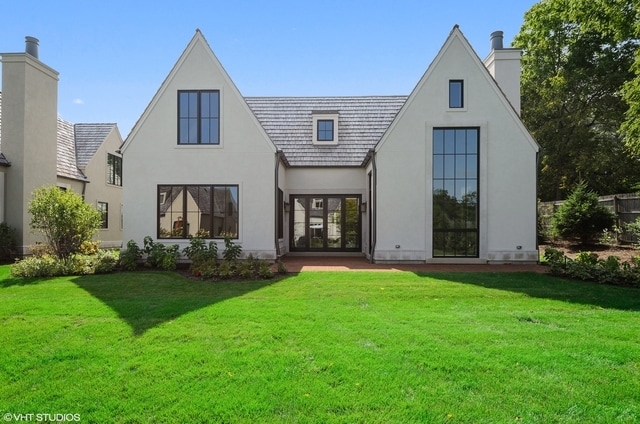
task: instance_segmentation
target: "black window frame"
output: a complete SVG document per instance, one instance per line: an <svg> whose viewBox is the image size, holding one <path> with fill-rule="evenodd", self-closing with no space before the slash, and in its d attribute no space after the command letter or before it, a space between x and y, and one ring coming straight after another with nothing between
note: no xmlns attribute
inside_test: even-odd
<svg viewBox="0 0 640 424"><path fill-rule="evenodd" d="M432 198L432 258L478 258L480 246L480 137L481 128L477 127L435 127L432 132L433 136L433 154L432 179L433 183ZM446 145L446 136L443 132L443 143L442 148L437 147L436 131L453 131L453 146ZM466 194L459 201L455 192L458 186L459 181ZM452 184L454 188L453 195L443 189L441 194L437 192L439 186L446 187ZM468 138L469 131L475 131L475 144L470 145ZM475 186L474 198L467 192L471 181ZM465 131L464 149L461 140L456 140L461 131ZM457 165L462 162L464 158L464 177ZM442 161L440 165L436 164L437 159ZM469 175L469 169L473 170L473 175ZM446 169L452 165L453 169ZM437 174L442 169L441 175ZM474 213L470 214L471 209Z"/></svg>
<svg viewBox="0 0 640 424"><path fill-rule="evenodd" d="M459 109L464 108L464 80L454 79L449 81L449 108L454 109ZM457 89L453 90L455 86Z"/></svg>
<svg viewBox="0 0 640 424"><path fill-rule="evenodd" d="M212 239L217 240L224 239L226 231L219 232L215 231L216 219L222 219L224 228L235 223L235 234L230 238L239 240L240 230L240 188L238 184L158 184L156 197L157 209L157 239L188 239L195 236L190 231L189 215L195 211L188 211L188 200L184 193L191 193L196 190L208 190L210 194L205 206L209 208L208 221L203 218L206 214L202 213L198 218L196 235L204 239ZM216 209L215 198L217 190L225 190L230 189L235 189L236 199L235 205L225 197L224 201ZM174 211L172 207L178 195L173 196L173 189L181 190L182 204ZM170 213L169 223L171 227L167 228L162 227L161 222L167 213ZM174 214L178 220L182 220L182 225L175 225L173 218ZM172 191L167 195L163 196L167 189ZM215 215L216 210L221 213ZM166 201L161 203L161 199ZM204 229L204 232L199 231Z"/></svg>
<svg viewBox="0 0 640 424"><path fill-rule="evenodd" d="M102 220L100 229L107 229L109 228L108 221L108 202L97 201L97 209L101 214L101 220Z"/></svg>
<svg viewBox="0 0 640 424"><path fill-rule="evenodd" d="M333 119L317 119L316 138L317 142L333 142L335 137L335 123ZM322 128L321 130L321 124L326 124L328 123L332 124L330 129ZM328 137L330 133L330 139Z"/></svg>
<svg viewBox="0 0 640 424"><path fill-rule="evenodd" d="M220 90L207 89L205 90L178 90L177 97L177 144L182 146L185 145L211 145L216 146L221 144L220 133L221 120L220 95ZM214 94L215 92L217 99L216 111L217 109L217 115L203 116L203 105L202 100L203 94ZM203 130L205 122L216 122L215 137L215 141L203 141ZM183 111L181 97L183 95L196 95L195 111L192 112L188 107L187 112ZM195 121L196 125L195 132L195 141L192 142L189 136L190 132L187 128L187 140L183 140L183 125L188 124L191 121Z"/></svg>
<svg viewBox="0 0 640 424"><path fill-rule="evenodd" d="M122 174L122 158L123 157L109 153L107 155L107 184L113 185L121 187L123 179Z"/></svg>

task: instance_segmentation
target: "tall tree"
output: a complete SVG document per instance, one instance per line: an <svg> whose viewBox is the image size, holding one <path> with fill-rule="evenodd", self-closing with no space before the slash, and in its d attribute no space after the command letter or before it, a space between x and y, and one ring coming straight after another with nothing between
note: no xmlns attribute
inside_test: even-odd
<svg viewBox="0 0 640 424"><path fill-rule="evenodd" d="M628 107L621 94L624 84L633 78L631 67L639 41L633 36L637 15L633 0L543 0L536 4L525 14L523 25L513 44L523 50L522 97L522 117L542 148L541 165L539 177L539 194L542 200L562 199L578 181L585 181L591 189L599 193L629 191L640 179L640 165L625 146L619 132Z"/></svg>

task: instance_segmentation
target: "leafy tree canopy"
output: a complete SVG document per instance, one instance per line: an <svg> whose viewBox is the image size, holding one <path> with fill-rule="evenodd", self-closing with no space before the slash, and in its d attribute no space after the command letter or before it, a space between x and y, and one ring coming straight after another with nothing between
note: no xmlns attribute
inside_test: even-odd
<svg viewBox="0 0 640 424"><path fill-rule="evenodd" d="M629 83L635 77L632 68L638 48L637 28L638 14L633 0L544 0L534 5L525 15L523 26L513 42L515 46L523 49L522 68L522 118L542 147L541 166L539 177L539 194L542 200L563 199L570 188L582 180L599 193L629 191L640 179L640 167L620 133L620 127L629 116L628 105L622 93L630 92Z"/></svg>

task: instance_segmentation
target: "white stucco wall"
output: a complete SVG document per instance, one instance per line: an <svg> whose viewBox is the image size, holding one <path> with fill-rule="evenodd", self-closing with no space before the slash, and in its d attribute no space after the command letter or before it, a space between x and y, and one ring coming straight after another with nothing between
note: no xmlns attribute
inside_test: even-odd
<svg viewBox="0 0 640 424"><path fill-rule="evenodd" d="M242 245L244 254L252 253L260 258L275 258L275 193L275 148L262 129L237 90L207 45L198 31L123 146L124 186L123 190L124 218L124 243L133 238L140 246L145 236L157 237L157 186L161 184L231 184L239 186L239 238L237 242ZM220 128L220 145L177 145L177 90L208 89L220 90L221 123ZM187 240L163 239L166 244L179 244L181 248L189 244Z"/></svg>
<svg viewBox="0 0 640 424"><path fill-rule="evenodd" d="M442 259L455 262L520 261L537 261L536 229L536 146L507 102L493 85L493 81L465 40L454 33L418 85L377 150L377 226L375 259L379 261L435 261L432 257L432 135L434 127L480 127L480 178L479 185L480 223L480 250L478 259ZM448 81L452 79L464 80L465 107L461 109L448 109Z"/></svg>

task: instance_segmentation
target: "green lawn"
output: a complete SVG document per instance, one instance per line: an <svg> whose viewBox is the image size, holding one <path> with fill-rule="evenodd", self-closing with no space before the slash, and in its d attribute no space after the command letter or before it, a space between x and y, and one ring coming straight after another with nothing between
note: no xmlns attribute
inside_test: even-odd
<svg viewBox="0 0 640 424"><path fill-rule="evenodd" d="M422 275L386 272L308 272L273 281L216 283L193 282L173 273L145 272L35 280L10 279L7 267L0 267L0 413L5 422L19 419L8 414L56 414L79 414L81 423L190 423L194 422L273 423L640 423L640 290L566 281L538 274L455 273Z"/></svg>

